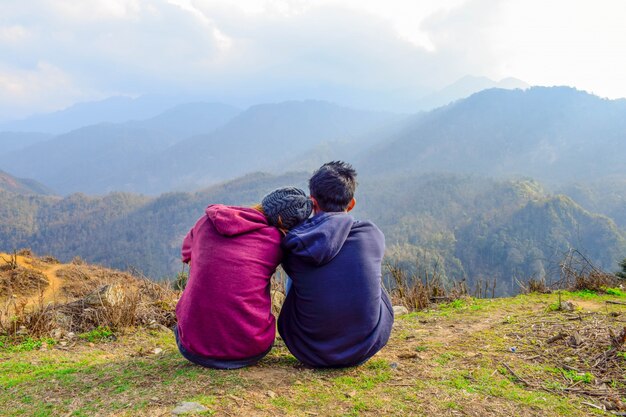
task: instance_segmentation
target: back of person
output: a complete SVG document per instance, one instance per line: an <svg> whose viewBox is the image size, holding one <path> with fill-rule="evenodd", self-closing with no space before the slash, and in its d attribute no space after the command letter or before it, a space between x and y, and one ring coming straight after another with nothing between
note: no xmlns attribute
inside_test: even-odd
<svg viewBox="0 0 626 417"><path fill-rule="evenodd" d="M282 237L278 229L269 226L263 214L251 208L210 205L206 211L206 215L200 218L185 240L183 248L183 261L191 259L190 276L186 287L177 306L178 334L182 346L193 354L216 359L234 360L257 356L271 347L275 336L275 320L271 312L271 304L269 300L269 280L281 258L280 242Z"/></svg>
<svg viewBox="0 0 626 417"><path fill-rule="evenodd" d="M385 345L389 337L393 321L393 314L390 300L381 288L381 264L384 251L384 237L378 228L370 222L355 222L350 215L342 213L326 213L317 215L289 233L283 243L286 253L282 264L287 273L295 279L287 296L279 318L278 329L289 349L299 360L311 366L322 367L352 366L366 361Z"/></svg>
<svg viewBox="0 0 626 417"><path fill-rule="evenodd" d="M174 330L180 353L191 362L207 367L222 369L233 369L254 364L267 354L273 345L276 328L275 319L271 312L270 280L282 257L280 245L284 233L310 216L313 204L303 191L293 187L284 187L273 191L264 197L260 205L251 208L220 205L211 205L186 236L182 248L182 261L190 263L190 276L176 309L178 323Z"/></svg>
<svg viewBox="0 0 626 417"><path fill-rule="evenodd" d="M340 367L357 365L369 359L387 343L393 323L393 312L389 298L381 287L381 268L384 251L384 235L373 223L356 221L347 213L354 205L355 172L350 165L342 162L332 162L323 166L314 174L309 183L315 216L290 231L283 241L284 254L283 267L293 281L280 314L278 322L278 330L292 354L303 363L316 367Z"/></svg>

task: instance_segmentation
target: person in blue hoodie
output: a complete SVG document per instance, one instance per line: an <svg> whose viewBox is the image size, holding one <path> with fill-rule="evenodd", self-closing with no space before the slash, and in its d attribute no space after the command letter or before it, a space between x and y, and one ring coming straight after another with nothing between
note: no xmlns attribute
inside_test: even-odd
<svg viewBox="0 0 626 417"><path fill-rule="evenodd" d="M340 161L334 161L321 166L309 180L310 193L313 204L314 216L293 229L285 237L282 244L284 252L283 267L292 281L278 320L278 331L291 353L301 362L312 367L347 367L362 364L380 350L388 341L394 318L390 299L381 284L382 266L385 245L383 233L372 222L355 220L349 213L355 205L356 172L351 165Z"/></svg>

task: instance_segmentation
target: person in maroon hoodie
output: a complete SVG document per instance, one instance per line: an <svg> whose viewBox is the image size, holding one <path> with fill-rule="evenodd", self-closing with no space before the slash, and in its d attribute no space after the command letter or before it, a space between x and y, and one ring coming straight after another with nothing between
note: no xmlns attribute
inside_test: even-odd
<svg viewBox="0 0 626 417"><path fill-rule="evenodd" d="M271 312L270 279L282 259L281 242L284 233L310 216L312 209L312 202L302 190L292 187L286 187L276 190L264 197L261 204L253 208L219 205L210 205L184 239L182 249L182 261L190 264L189 279L176 308L177 324L174 330L179 351L189 361L207 367L221 369L234 369L254 364L264 357L271 349L274 341L276 328L275 319Z"/></svg>

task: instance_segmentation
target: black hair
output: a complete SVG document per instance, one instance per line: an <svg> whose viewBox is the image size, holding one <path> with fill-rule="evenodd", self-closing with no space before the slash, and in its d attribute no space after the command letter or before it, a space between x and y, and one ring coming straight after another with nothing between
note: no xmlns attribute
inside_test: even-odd
<svg viewBox="0 0 626 417"><path fill-rule="evenodd" d="M313 174L309 181L309 188L311 196L317 200L320 209L325 212L336 212L345 211L354 197L355 190L357 185L356 180L357 173L351 165L342 161L333 161L323 165L316 171Z"/></svg>

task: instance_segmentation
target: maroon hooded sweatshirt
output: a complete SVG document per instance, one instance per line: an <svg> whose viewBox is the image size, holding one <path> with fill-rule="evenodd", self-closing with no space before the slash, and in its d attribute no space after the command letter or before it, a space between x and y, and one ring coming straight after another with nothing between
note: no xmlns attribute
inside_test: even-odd
<svg viewBox="0 0 626 417"><path fill-rule="evenodd" d="M185 238L182 249L182 262L191 262L189 280L176 308L179 340L183 347L191 353L209 358L231 360L244 359L261 354L270 348L275 338L275 318L271 313L270 280L281 260L282 253L280 246L282 236L278 229L269 226L264 215L254 209L211 204Z"/></svg>

